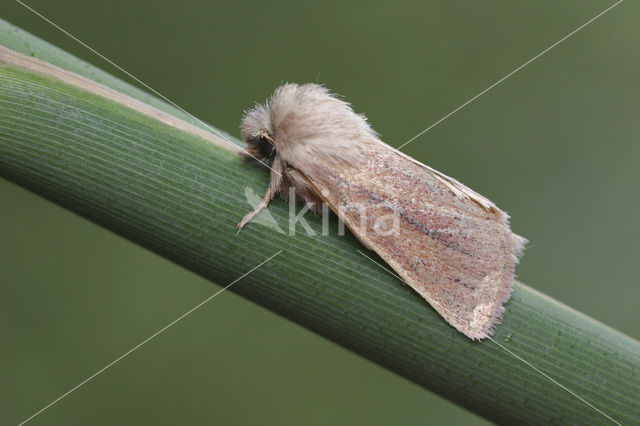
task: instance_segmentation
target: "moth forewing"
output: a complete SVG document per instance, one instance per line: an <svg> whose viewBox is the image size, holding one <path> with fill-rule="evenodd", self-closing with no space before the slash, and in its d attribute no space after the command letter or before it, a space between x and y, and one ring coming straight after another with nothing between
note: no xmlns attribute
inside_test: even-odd
<svg viewBox="0 0 640 426"><path fill-rule="evenodd" d="M368 126L363 117L354 113L348 104L333 97L322 87L311 84L300 86L288 84L278 89L264 107L250 111L243 120L243 136L249 144L255 139L254 131L266 132L274 141L275 157L290 177L281 182L273 176L266 200L274 191L273 185L296 187L305 199L323 199L345 223L364 245L373 250L384 260L451 325L472 339L489 337L500 320L513 285L515 264L525 240L512 233L507 222L508 216L490 201L453 179L424 165L384 144Z"/></svg>
<svg viewBox="0 0 640 426"><path fill-rule="evenodd" d="M364 244L374 250L415 290L423 297L451 324L470 338L479 339L491 335L504 310L502 305L510 296L517 256L522 246L522 240L510 232L504 213L496 208L488 209L474 199L457 195L446 186L432 170L395 154L388 155L388 151L379 145L372 145L370 155L362 158L361 167L348 167L337 173L315 167L307 177L324 195L324 199ZM393 232L382 232L378 227L379 219L391 215L397 218Z"/></svg>

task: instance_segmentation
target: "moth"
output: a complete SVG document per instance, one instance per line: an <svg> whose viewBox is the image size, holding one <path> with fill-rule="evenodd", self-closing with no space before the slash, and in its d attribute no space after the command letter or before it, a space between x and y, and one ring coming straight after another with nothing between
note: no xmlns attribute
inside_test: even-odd
<svg viewBox="0 0 640 426"><path fill-rule="evenodd" d="M242 136L247 145L245 158L258 160L271 168L270 182L262 201L236 225L240 229L254 218L277 193L286 200L291 187L295 188L295 195L317 212L325 202L366 247L373 250L450 324L471 339L481 339L492 335L504 312L503 304L509 299L514 279L514 269L526 241L509 230L508 215L486 198L455 180L423 164L382 142L363 116L355 113L350 105L317 84L286 84L276 89L265 104L260 104L245 113L241 126Z"/></svg>

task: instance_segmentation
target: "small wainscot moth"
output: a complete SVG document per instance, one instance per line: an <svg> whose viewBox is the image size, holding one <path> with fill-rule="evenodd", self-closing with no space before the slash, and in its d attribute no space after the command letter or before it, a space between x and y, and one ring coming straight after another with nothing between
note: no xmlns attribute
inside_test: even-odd
<svg viewBox="0 0 640 426"><path fill-rule="evenodd" d="M350 105L317 84L286 84L276 89L267 102L246 112L241 125L242 136L247 145L244 158L258 160L271 168L270 183L261 203L237 225L241 228L255 217L278 192L285 200L293 186L296 196L317 212L324 201L368 249L374 250L399 276L428 302L450 324L471 339L481 339L492 335L504 312L503 305L509 298L514 280L514 269L526 240L511 232L506 214L486 198L455 180L419 162L382 142L363 116L355 113Z"/></svg>

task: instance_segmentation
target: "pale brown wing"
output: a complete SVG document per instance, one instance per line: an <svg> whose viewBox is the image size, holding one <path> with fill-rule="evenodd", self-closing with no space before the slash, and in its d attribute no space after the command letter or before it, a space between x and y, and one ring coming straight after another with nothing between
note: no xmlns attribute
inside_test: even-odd
<svg viewBox="0 0 640 426"><path fill-rule="evenodd" d="M337 169L323 166L323 161L303 173L320 196L367 247L372 248L416 291L423 297L454 327L472 339L479 339L491 336L504 311L503 305L509 298L514 279L514 269L525 240L511 232L506 215L491 202L460 183L410 158L388 150L388 146L383 144L368 144L365 163Z"/></svg>
<svg viewBox="0 0 640 426"><path fill-rule="evenodd" d="M377 139L373 139L373 141L379 144L389 152L384 155L389 155L389 153L393 153L429 171L459 198L465 199L469 199L479 204L487 210L499 210L494 203L485 197L469 188L457 180L422 163L402 152Z"/></svg>

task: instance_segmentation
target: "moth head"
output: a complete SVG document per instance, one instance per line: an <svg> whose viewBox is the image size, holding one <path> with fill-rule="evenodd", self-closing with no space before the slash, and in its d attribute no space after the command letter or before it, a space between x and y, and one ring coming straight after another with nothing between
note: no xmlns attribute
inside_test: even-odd
<svg viewBox="0 0 640 426"><path fill-rule="evenodd" d="M283 141L284 131L282 124L283 120L304 109L306 102L303 96L305 92L302 88L315 88L324 94L327 90L320 86L307 84L302 86L291 83L287 83L277 88L268 100L263 104L258 104L250 110L245 112L241 126L242 137L247 145L248 154L261 160L272 160Z"/></svg>
<svg viewBox="0 0 640 426"><path fill-rule="evenodd" d="M276 153L275 144L269 113L268 104L264 105L256 105L253 109L246 111L241 126L241 131L243 139L247 145L245 157L248 161L252 159L261 161L268 160L272 160Z"/></svg>

